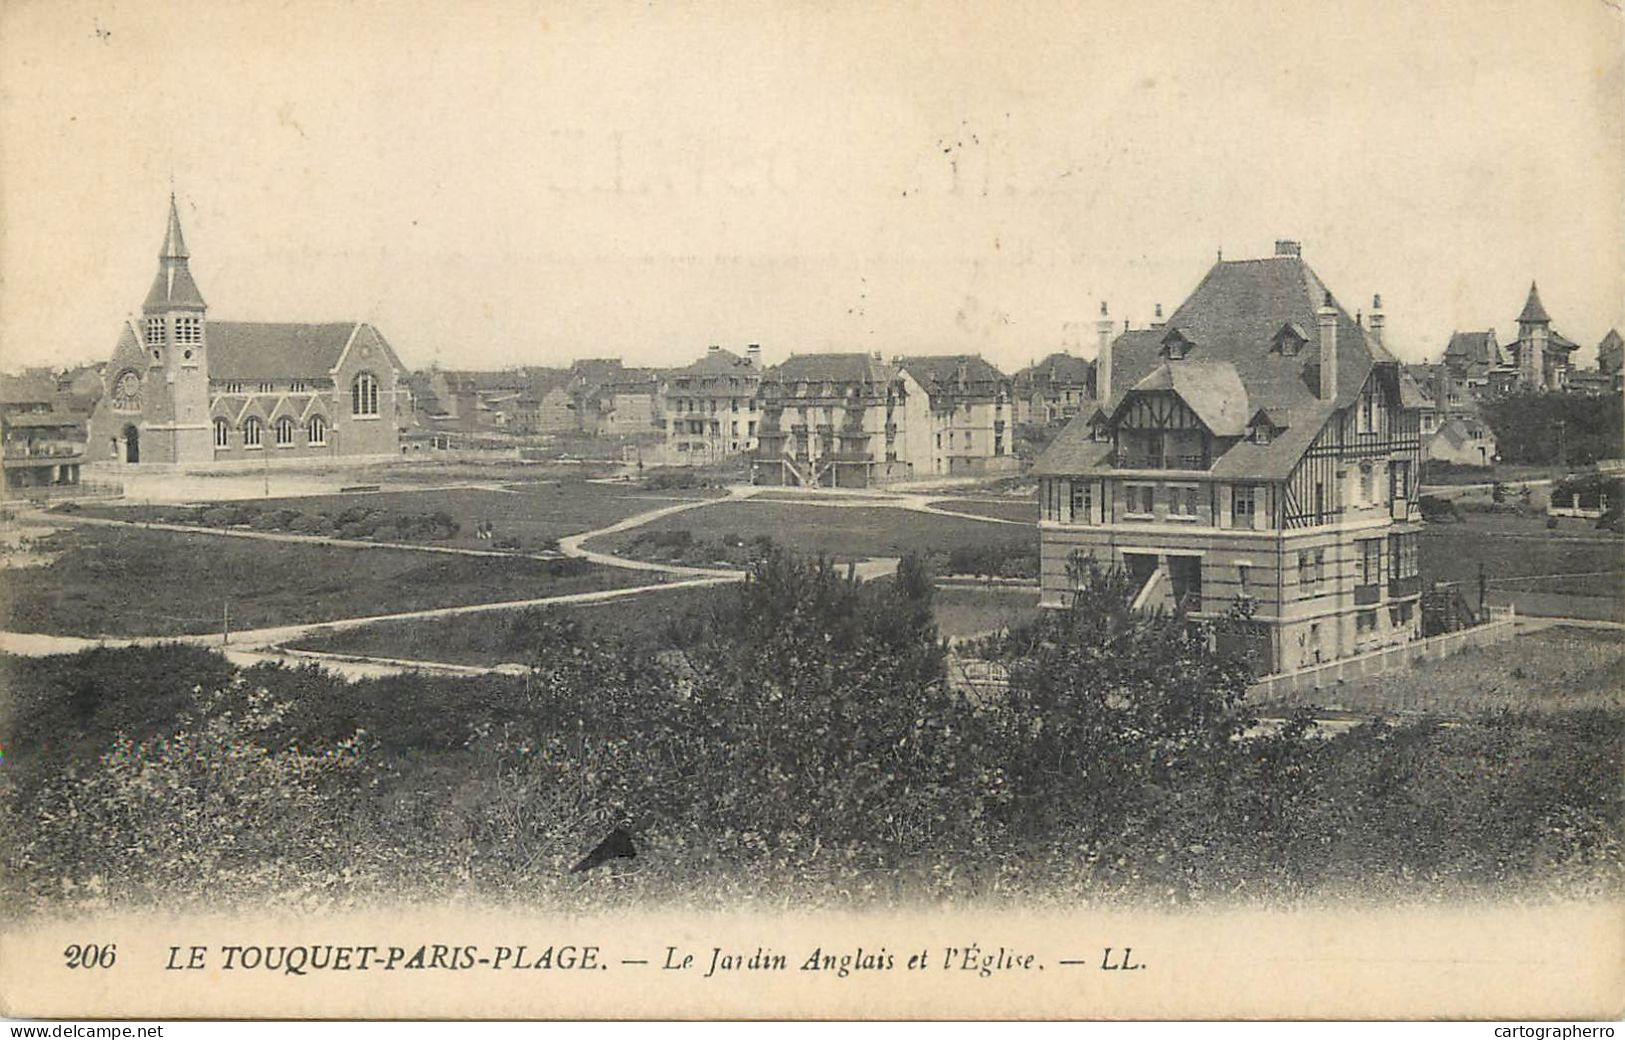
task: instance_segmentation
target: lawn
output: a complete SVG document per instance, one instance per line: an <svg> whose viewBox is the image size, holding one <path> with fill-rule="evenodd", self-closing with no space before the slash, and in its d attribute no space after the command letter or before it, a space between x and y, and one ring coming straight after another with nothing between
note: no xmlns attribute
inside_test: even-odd
<svg viewBox="0 0 1625 1040"><path fill-rule="evenodd" d="M1327 689L1303 696L1303 700L1326 708L1361 713L1385 713L1398 710L1459 717L1494 711L1572 711L1596 708L1625 709L1625 634L1566 626L1556 626L1489 646L1470 648L1448 658L1420 663L1408 671L1348 680Z"/></svg>
<svg viewBox="0 0 1625 1040"><path fill-rule="evenodd" d="M1598 531L1579 521L1560 522L1558 529L1548 530L1541 518L1499 514L1463 513L1461 522L1427 525L1421 538L1421 569L1425 579L1460 583L1471 601L1476 602L1480 566L1488 583L1488 601L1496 605L1511 603L1523 614L1625 620L1625 539Z"/></svg>
<svg viewBox="0 0 1625 1040"><path fill-rule="evenodd" d="M1036 525L1040 516L1036 499L1012 499L1006 500L978 499L950 499L931 502L932 507L951 512L976 516L984 516Z"/></svg>
<svg viewBox="0 0 1625 1040"><path fill-rule="evenodd" d="M513 662L522 663L530 656L527 635L542 609L529 609L494 615L466 615L427 620L390 621L331 633L315 634L289 644L291 648L366 657L401 658L457 664L491 666ZM640 645L666 647L683 645L685 628L704 619L713 605L732 593L726 586L672 589L621 599L551 609L555 616L568 619L591 631L623 638ZM1031 619L1037 612L1037 589L989 587L940 587L934 595L934 611L941 637L957 638L977 635Z"/></svg>
<svg viewBox="0 0 1625 1040"><path fill-rule="evenodd" d="M337 536L484 548L497 544L527 552L544 549L560 537L602 527L637 514L679 502L702 499L710 493L690 490L645 491L635 486L574 481L511 484L499 488L460 488L389 491L246 500L209 508L185 507L88 505L81 508L87 515L223 526L257 523L245 513L266 516L283 512L274 529ZM418 525L426 529L402 529L397 519L425 517L436 513L449 518L454 526ZM372 522L359 529L352 524L322 521L356 514L370 510ZM482 540L475 536L482 522L492 525L493 538Z"/></svg>
<svg viewBox="0 0 1625 1040"><path fill-rule="evenodd" d="M1037 588L1017 588L957 586L937 588L933 601L933 609L940 636L957 639L984 635L1001 628L1012 627L1029 622L1039 613Z"/></svg>
<svg viewBox="0 0 1625 1040"><path fill-rule="evenodd" d="M663 590L617 600L555 608L533 608L494 614L453 616L430 620L388 621L326 634L315 634L289 644L291 648L358 656L418 660L478 666L526 662L533 647L527 635L544 612L575 622L588 631L621 637L643 645L666 645L672 642L673 627L703 616L726 590L715 587L689 587Z"/></svg>
<svg viewBox="0 0 1625 1040"><path fill-rule="evenodd" d="M45 565L7 573L0 594L0 617L6 630L89 636L179 635L218 632L228 600L232 627L240 629L587 591L647 583L649 576L572 560L511 559L384 549L365 549L130 528L79 526L43 535L34 547L52 558Z"/></svg>
<svg viewBox="0 0 1625 1040"><path fill-rule="evenodd" d="M588 547L611 551L634 544L643 535L688 531L699 541L722 535L727 540L747 543L764 536L798 553L825 555L838 561L876 557L900 557L911 552L943 556L955 549L990 546L1037 551L1037 528L946 517L897 508L812 506L780 502L744 502L723 503L692 512L666 517L638 529L591 541Z"/></svg>

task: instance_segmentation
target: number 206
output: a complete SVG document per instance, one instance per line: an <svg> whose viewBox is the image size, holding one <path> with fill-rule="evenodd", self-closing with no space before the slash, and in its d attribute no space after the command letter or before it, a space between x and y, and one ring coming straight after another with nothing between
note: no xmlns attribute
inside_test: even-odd
<svg viewBox="0 0 1625 1040"><path fill-rule="evenodd" d="M83 945L73 944L66 947L64 953L67 968L100 968L105 969L110 968L116 963L116 942L104 945L90 944Z"/></svg>

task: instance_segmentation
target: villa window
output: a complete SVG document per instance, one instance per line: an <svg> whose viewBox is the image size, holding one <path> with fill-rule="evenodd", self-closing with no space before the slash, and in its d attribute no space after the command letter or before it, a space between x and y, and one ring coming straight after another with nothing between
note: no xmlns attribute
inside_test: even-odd
<svg viewBox="0 0 1625 1040"><path fill-rule="evenodd" d="M1190 486L1169 486L1169 516L1180 518L1193 518L1197 516L1196 496L1197 488Z"/></svg>
<svg viewBox="0 0 1625 1040"><path fill-rule="evenodd" d="M280 447L292 446L294 444L296 425L294 420L290 417L285 416L278 419L275 425L275 443Z"/></svg>
<svg viewBox="0 0 1625 1040"><path fill-rule="evenodd" d="M230 444L230 426L225 418L216 418L213 423L214 437L214 444L216 448L228 448Z"/></svg>
<svg viewBox="0 0 1625 1040"><path fill-rule="evenodd" d="M1071 522L1081 524L1090 522L1092 509L1092 484L1087 481L1073 481L1071 485L1070 492Z"/></svg>
<svg viewBox="0 0 1625 1040"><path fill-rule="evenodd" d="M356 376L352 384L352 414L358 416L375 416L379 414L378 391L378 380L371 372L362 372Z"/></svg>
<svg viewBox="0 0 1625 1040"><path fill-rule="evenodd" d="M260 419L250 417L243 425L243 443L245 447L256 448L261 446L262 433Z"/></svg>
<svg viewBox="0 0 1625 1040"><path fill-rule="evenodd" d="M1232 520L1235 527L1252 528L1256 511L1256 487L1252 485L1236 485L1232 491Z"/></svg>
<svg viewBox="0 0 1625 1040"><path fill-rule="evenodd" d="M1356 560L1356 585L1364 586L1378 584L1381 579L1382 555L1382 539L1364 539L1356 543L1359 551Z"/></svg>
<svg viewBox="0 0 1625 1040"><path fill-rule="evenodd" d="M321 446L326 444L327 433L325 420L321 415L311 417L307 425L307 434L309 443L314 446Z"/></svg>
<svg viewBox="0 0 1625 1040"><path fill-rule="evenodd" d="M275 389L274 383L267 381L262 381L258 383L258 392L263 393L272 393Z"/></svg>

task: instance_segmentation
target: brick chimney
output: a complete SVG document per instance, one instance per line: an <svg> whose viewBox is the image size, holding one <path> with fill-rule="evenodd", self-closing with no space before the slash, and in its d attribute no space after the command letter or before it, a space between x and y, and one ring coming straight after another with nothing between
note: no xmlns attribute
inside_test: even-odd
<svg viewBox="0 0 1625 1040"><path fill-rule="evenodd" d="M748 344L746 351L746 358L748 363L751 367L760 368L761 364L761 344Z"/></svg>
<svg viewBox="0 0 1625 1040"><path fill-rule="evenodd" d="M1382 308L1382 302L1380 294L1374 294L1369 321L1370 337L1378 347L1383 347L1383 337L1385 322L1385 315Z"/></svg>
<svg viewBox="0 0 1625 1040"><path fill-rule="evenodd" d="M1155 311L1153 320L1150 326L1153 329L1161 329L1165 327L1165 322L1162 305L1158 302L1155 306Z"/></svg>
<svg viewBox="0 0 1625 1040"><path fill-rule="evenodd" d="M716 344L712 344L707 346L707 355L716 353L720 351L720 345Z"/></svg>
<svg viewBox="0 0 1625 1040"><path fill-rule="evenodd" d="M1112 390L1111 382L1112 372L1112 352L1111 341L1113 329L1113 323L1108 314L1107 302L1102 301L1097 325L1098 345L1095 369L1096 385L1096 397L1098 401L1104 402L1110 399Z"/></svg>
<svg viewBox="0 0 1625 1040"><path fill-rule="evenodd" d="M1337 329L1338 313L1329 290L1325 295L1321 306L1317 311L1317 322L1320 345L1319 395L1322 400L1333 400L1337 396L1338 388L1337 355Z"/></svg>
<svg viewBox="0 0 1625 1040"><path fill-rule="evenodd" d="M1275 247L1275 257L1301 257L1301 244L1298 240L1276 240Z"/></svg>

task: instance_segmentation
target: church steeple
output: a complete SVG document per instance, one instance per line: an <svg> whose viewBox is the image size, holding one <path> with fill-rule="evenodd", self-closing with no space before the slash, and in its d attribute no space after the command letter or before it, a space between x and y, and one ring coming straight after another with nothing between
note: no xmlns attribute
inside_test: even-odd
<svg viewBox="0 0 1625 1040"><path fill-rule="evenodd" d="M159 257L160 263L155 279L143 305L143 312L148 315L160 315L175 311L203 311L206 305L188 267L189 255L182 232L175 197L171 194L165 238Z"/></svg>
<svg viewBox="0 0 1625 1040"><path fill-rule="evenodd" d="M160 255L161 260L185 260L189 258L181 228L175 196L171 192L168 216L168 222L165 239Z"/></svg>

